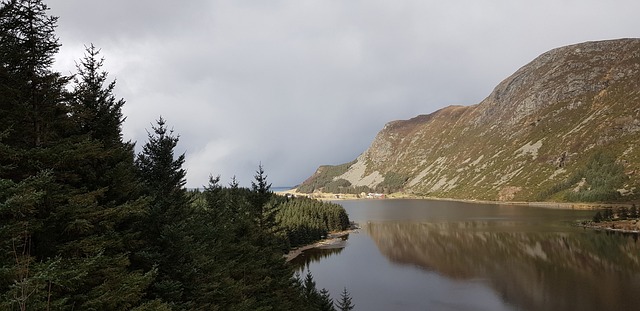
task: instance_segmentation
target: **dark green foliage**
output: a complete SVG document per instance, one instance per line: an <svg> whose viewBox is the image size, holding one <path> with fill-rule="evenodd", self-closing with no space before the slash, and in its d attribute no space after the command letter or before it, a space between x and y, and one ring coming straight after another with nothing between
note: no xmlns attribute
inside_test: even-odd
<svg viewBox="0 0 640 311"><path fill-rule="evenodd" d="M603 213L603 220L612 220L614 217L613 213L612 208L606 208Z"/></svg>
<svg viewBox="0 0 640 311"><path fill-rule="evenodd" d="M406 182L410 179L404 175L393 172L389 172L384 176L384 180L375 188L376 192L383 193L392 193L401 190Z"/></svg>
<svg viewBox="0 0 640 311"><path fill-rule="evenodd" d="M318 291L316 287L316 284L310 271L307 271L305 278L302 283L303 291L303 297L307 303L307 307L311 310L328 311L335 311L332 298L327 290L323 288L322 290Z"/></svg>
<svg viewBox="0 0 640 311"><path fill-rule="evenodd" d="M592 221L596 223L598 223L602 221L603 219L603 217L599 211L593 216L593 217Z"/></svg>
<svg viewBox="0 0 640 311"><path fill-rule="evenodd" d="M312 177L296 188L300 193L312 193L315 191L321 191L325 193L346 194L355 194L376 192L381 193L391 193L401 190L409 178L405 175L393 172L385 174L383 182L373 188L365 186L354 186L348 180L337 177L345 173L356 161L336 166L321 166Z"/></svg>
<svg viewBox="0 0 640 311"><path fill-rule="evenodd" d="M208 273L195 275L196 279L188 283L190 287L185 292L185 300L194 302L190 307L198 306L215 306L223 310L287 310L298 309L305 304L298 288L290 266L285 263L278 245L278 237L261 229L260 219L253 217L250 212L254 207L255 191L236 187L225 188L219 185L219 177L211 177L210 182L202 194L206 202L204 206L195 206L195 215L189 219L189 226L185 229L193 238L190 252L198 259L189 264L189 268Z"/></svg>
<svg viewBox="0 0 640 311"><path fill-rule="evenodd" d="M251 183L254 194L254 203L258 208L262 208L267 202L271 197L272 193L270 189L271 188L271 184L267 182L267 176L263 168L262 164L260 164L253 181ZM234 184L235 177L232 181L232 185Z"/></svg>
<svg viewBox="0 0 640 311"><path fill-rule="evenodd" d="M637 219L640 216L637 208L635 204L633 204L629 211L629 217L633 219Z"/></svg>
<svg viewBox="0 0 640 311"><path fill-rule="evenodd" d="M318 310L320 311L336 311L333 300L330 296L329 291L324 288L319 292L320 296L320 302L319 300Z"/></svg>
<svg viewBox="0 0 640 311"><path fill-rule="evenodd" d="M339 310L344 311L354 310L355 306L352 302L352 298L351 298L349 293L345 287L342 293L341 294L340 300L339 300L335 303Z"/></svg>
<svg viewBox="0 0 640 311"><path fill-rule="evenodd" d="M344 179L336 179L326 184L322 187L322 191L326 193L350 193L352 186L350 182Z"/></svg>
<svg viewBox="0 0 640 311"><path fill-rule="evenodd" d="M312 193L317 190L321 190L328 184L334 181L335 177L339 176L345 173L356 161L352 161L341 165L333 166L330 165L322 166L318 169L314 175L298 187L298 191L302 193Z"/></svg>
<svg viewBox="0 0 640 311"><path fill-rule="evenodd" d="M326 184L321 188L323 192L327 193L344 194L354 194L367 193L374 192L374 190L367 186L354 186L348 181L344 179L336 179Z"/></svg>
<svg viewBox="0 0 640 311"><path fill-rule="evenodd" d="M134 163L133 143L122 141L123 101L114 96L115 83L108 81L98 50L91 44L77 67L78 73L73 81L49 68L60 45L54 34L56 18L47 16L47 6L38 0L1 1L0 8L0 310L310 310L301 285L293 276L292 268L284 261L282 250L288 246L285 231L275 220L285 199L274 195L260 165L253 190L240 188L234 178L229 188L221 188L214 177L204 192L187 192L185 187L184 155L174 156L174 149L178 141L161 118Z"/></svg>
<svg viewBox="0 0 640 311"><path fill-rule="evenodd" d="M58 38L54 34L57 18L47 15L48 8L42 1L26 0L2 1L0 12L0 85L0 118L1 130L12 129L5 141L9 144L21 148L47 146L57 139L59 134L56 130L58 118L64 119L66 108L63 102L64 86L69 80L50 70L53 59L59 48Z"/></svg>
<svg viewBox="0 0 640 311"><path fill-rule="evenodd" d="M617 212L617 214L618 218L622 220L626 220L629 216L629 212L628 208L624 207L620 207Z"/></svg>
<svg viewBox="0 0 640 311"><path fill-rule="evenodd" d="M143 272L130 269L128 255L135 233L128 225L142 212L144 201L135 195L137 182L134 177L132 145L121 142L119 121L102 126L102 130L115 133L116 139L95 136L77 121L87 102L74 93L68 94L65 87L70 80L49 69L58 47L57 39L53 34L56 18L46 16L47 7L40 1L5 1L0 8L0 49L2 65L0 71L0 129L3 133L0 157L0 178L3 190L0 230L2 245L2 272L0 286L2 308L53 309L128 309L139 303L143 292L153 277L153 271ZM88 75L81 75L77 82L103 90L103 80L88 81ZM120 114L120 106L114 106L110 114L100 111L90 111L94 116L108 118Z"/></svg>
<svg viewBox="0 0 640 311"><path fill-rule="evenodd" d="M113 93L116 83L107 81L108 73L101 70L105 59L99 57L100 51L93 44L86 48L86 52L85 56L77 66L78 73L74 80L75 84L74 95L71 101L71 105L73 108L73 118L76 123L76 127L81 131L88 134L93 138L99 140L109 147L116 145L121 144L122 138L121 127L124 120L121 110L125 102L123 99L117 100Z"/></svg>
<svg viewBox="0 0 640 311"><path fill-rule="evenodd" d="M559 193L565 201L578 202L602 202L617 201L623 198L617 190L621 187L628 178L624 173L624 168L622 164L616 162L616 158L612 155L602 151L593 154L584 167L575 171L568 179L551 187L538 195L538 200L544 200ZM578 191L574 191L577 184L584 180L584 185L578 187Z"/></svg>
<svg viewBox="0 0 640 311"><path fill-rule="evenodd" d="M179 139L173 135L173 131L168 129L164 120L160 118L157 122L157 126L152 127L154 133L148 133L148 141L143 147L135 162L139 177L143 182L143 193L150 199L148 214L139 224L141 249L136 251L133 258L135 267L147 271L157 270L157 277L148 294L150 298L173 302L179 307L183 299L187 284L193 273L187 266L194 260L190 255L189 248L193 238L189 233L190 225L188 220L191 215L189 196L184 188L186 172L182 167L185 160L185 154L175 157L174 151Z"/></svg>
<svg viewBox="0 0 640 311"><path fill-rule="evenodd" d="M327 236L328 232L335 231L340 231L348 229L350 225L349 219L343 207L335 203L325 202L307 198L298 198L288 200L282 203L280 207L280 211L277 215L277 222L286 232L291 247L295 247L307 244L321 239Z"/></svg>
<svg viewBox="0 0 640 311"><path fill-rule="evenodd" d="M602 213L599 211L594 215L592 220L597 223L602 221L623 220L632 219L636 219L639 217L637 208L634 203L630 208L625 207L621 207L617 208L616 212L614 214L613 208L607 208L602 211Z"/></svg>
<svg viewBox="0 0 640 311"><path fill-rule="evenodd" d="M315 307L318 307L320 302L320 296L318 291L316 288L316 284L310 271L308 271L303 281L303 293L305 300Z"/></svg>

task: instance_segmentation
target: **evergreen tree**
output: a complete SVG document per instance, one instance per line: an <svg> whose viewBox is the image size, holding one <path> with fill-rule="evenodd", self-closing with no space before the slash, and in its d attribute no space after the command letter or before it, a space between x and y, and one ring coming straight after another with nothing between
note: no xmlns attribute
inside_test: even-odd
<svg viewBox="0 0 640 311"><path fill-rule="evenodd" d="M329 293L327 289L323 288L319 293L320 294L320 298L318 308L319 311L335 311L333 299L331 298Z"/></svg>
<svg viewBox="0 0 640 311"><path fill-rule="evenodd" d="M229 187L232 189L238 189L239 187L239 183L235 175L232 178L230 184L229 182Z"/></svg>
<svg viewBox="0 0 640 311"><path fill-rule="evenodd" d="M603 219L601 214L599 210L593 217L593 222L598 223L602 221Z"/></svg>
<svg viewBox="0 0 640 311"><path fill-rule="evenodd" d="M272 193L270 189L271 188L271 184L267 182L267 176L263 168L262 164L259 164L258 170L254 176L254 181L251 182L252 188L253 193L254 191L254 198L253 203L257 211L261 214L264 206L269 200L271 197Z"/></svg>
<svg viewBox="0 0 640 311"><path fill-rule="evenodd" d="M629 212L629 217L635 219L639 217L638 209L637 208L635 204L633 204L630 209Z"/></svg>
<svg viewBox="0 0 640 311"><path fill-rule="evenodd" d="M6 190L3 195L0 240L10 242L2 244L4 255L13 254L12 264L0 278L2 301L11 309L15 307L34 309L117 309L130 308L138 304L142 291L152 278L152 273L130 272L124 232L138 207L124 198L129 196L129 192L117 194L120 199L114 200L117 186L115 180L96 177L95 167L113 165L129 168L129 172L133 173L131 148L127 159L115 157L104 147L104 140L93 138L76 124L71 116L75 113L72 96L64 90L69 79L51 71L50 66L59 47L54 31L57 18L47 16L47 6L38 0L24 1L2 1L0 12L0 120L4 153L0 153L0 182ZM107 199L106 192L111 192L114 196Z"/></svg>
<svg viewBox="0 0 640 311"><path fill-rule="evenodd" d="M121 144L122 140L121 126L124 120L121 110L125 102L124 99L117 100L113 93L116 85L116 81L107 82L108 73L101 70L105 59L99 57L100 51L92 44L86 48L85 56L77 66L78 73L74 80L75 84L73 106L73 115L78 129L85 133L89 133L92 138L99 140L109 147Z"/></svg>
<svg viewBox="0 0 640 311"><path fill-rule="evenodd" d="M167 302L183 302L186 281L193 277L194 271L187 268L192 259L186 249L191 245L187 221L191 213L189 197L185 188L186 180L186 172L182 167L185 160L185 154L174 157L174 150L177 145L179 138L173 135L173 131L167 129L165 120L161 117L157 121L157 126L152 126L153 133L148 133L148 140L143 147L135 162L140 179L143 183L143 193L150 199L148 215L141 221L139 225L143 246L141 250L135 254L134 260L135 266L146 271L152 271L156 266L158 274L150 293L150 298L157 298Z"/></svg>
<svg viewBox="0 0 640 311"><path fill-rule="evenodd" d="M270 189L272 185L267 182L267 176L263 168L262 164L260 164L252 182L252 205L249 213L254 220L256 229L254 233L257 243L263 247L272 249L278 251L283 251L289 248L286 239L286 233L283 228L277 225L276 217L280 208L280 202Z"/></svg>
<svg viewBox="0 0 640 311"><path fill-rule="evenodd" d="M91 308L106 309L137 305L144 291L153 278L154 270L144 274L140 271L130 271L129 253L135 249L131 247L137 240L136 234L131 226L146 209L146 200L140 196L140 188L135 175L133 144L122 141L121 126L123 120L121 110L124 100L115 101L113 93L115 84L106 82L108 72L100 71L103 60L97 60L98 50L91 46L78 66L78 73L72 98L69 103L69 116L72 126L66 130L61 152L69 155L65 166L57 166L57 171L65 175L62 195L69 199L61 208L61 212L50 220L54 225L46 231L62 230L56 241L63 244L56 251L66 266L84 267L76 272L88 276L76 281L74 290L86 297L86 301L78 300L75 305ZM65 227L59 229L59 223L68 223Z"/></svg>
<svg viewBox="0 0 640 311"><path fill-rule="evenodd" d="M2 268L0 272L0 309L5 310L19 309L24 311L28 308L41 309L47 308L47 284L57 283L59 279L51 274L47 266L56 262L52 261L42 264L37 264L39 258L34 255L32 250L34 246L32 240L33 233L42 227L43 220L37 218L38 210L43 203L48 183L52 180L50 172L42 172L41 174L25 179L18 183L5 179L0 179L0 246L2 250L0 254L0 261Z"/></svg>
<svg viewBox="0 0 640 311"><path fill-rule="evenodd" d="M623 206L618 209L618 218L623 220L628 218L629 214L629 212L628 208Z"/></svg>
<svg viewBox="0 0 640 311"><path fill-rule="evenodd" d="M187 191L184 187L186 183L186 172L182 167L185 161L185 154L175 157L174 150L180 138L173 135L173 130L168 130L165 120L161 117L157 121L157 126L152 126L153 133L148 133L148 142L143 146L142 151L137 157L135 162L140 179L144 185L144 191L151 199L148 223L148 236L159 236L164 225L171 223L181 218L188 203Z"/></svg>
<svg viewBox="0 0 640 311"><path fill-rule="evenodd" d="M50 69L54 57L60 46L54 32L56 27L57 18L47 15L48 7L40 0L8 0L0 3L0 74L0 97L0 124L12 129L5 141L10 145L23 148L46 146L56 139L58 134L55 130L57 121L64 118L66 112L62 94L68 79Z"/></svg>
<svg viewBox="0 0 640 311"><path fill-rule="evenodd" d="M355 306L352 302L352 298L351 298L349 293L345 287L342 293L341 292L341 297L337 304L336 304L339 310L344 311L354 310Z"/></svg>
<svg viewBox="0 0 640 311"><path fill-rule="evenodd" d="M308 304L314 309L318 308L320 304L320 294L316 288L316 284L310 271L308 270L303 283L303 295Z"/></svg>
<svg viewBox="0 0 640 311"><path fill-rule="evenodd" d="M612 208L606 208L603 213L603 220L612 220L613 218L613 213Z"/></svg>

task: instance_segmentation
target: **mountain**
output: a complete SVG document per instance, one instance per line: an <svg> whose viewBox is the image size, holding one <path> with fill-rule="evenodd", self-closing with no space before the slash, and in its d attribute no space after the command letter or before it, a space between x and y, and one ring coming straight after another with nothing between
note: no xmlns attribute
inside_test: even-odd
<svg viewBox="0 0 640 311"><path fill-rule="evenodd" d="M297 189L301 192L359 193L369 191L390 193L399 192L420 196L509 201L630 201L638 200L640 177L640 39L621 39L583 43L554 49L541 55L500 83L486 99L473 106L450 106L429 114L388 123L377 135L368 149L352 162L335 166L322 166Z"/></svg>

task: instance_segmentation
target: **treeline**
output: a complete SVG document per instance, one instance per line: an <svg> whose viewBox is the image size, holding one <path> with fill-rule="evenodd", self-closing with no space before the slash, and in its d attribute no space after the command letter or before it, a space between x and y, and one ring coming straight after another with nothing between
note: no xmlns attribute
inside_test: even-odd
<svg viewBox="0 0 640 311"><path fill-rule="evenodd" d="M617 162L615 156L605 151L597 151L590 156L588 160L582 167L578 169L565 180L554 185L537 195L537 200L542 201L552 199L560 201L577 202L614 202L623 199L622 195L616 189L620 189L628 178L625 174L623 165Z"/></svg>
<svg viewBox="0 0 640 311"><path fill-rule="evenodd" d="M288 242L291 247L295 247L311 243L326 237L329 232L334 231L340 231L348 229L350 225L349 218L343 207L335 203L325 202L307 198L296 198L294 199L286 199L280 205L280 209L276 216L276 220L279 225L285 232Z"/></svg>
<svg viewBox="0 0 640 311"><path fill-rule="evenodd" d="M305 295L306 288L284 261L282 253L285 234L281 233L276 218L280 204L270 204L274 197L261 166L250 189L239 188L236 181L226 190L219 185L219 179L213 178L198 198L185 189L184 155L173 154L179 140L161 117L153 127L140 153L135 155L133 142L123 140L121 128L124 120L121 110L125 101L114 96L115 82L110 82L97 48L91 45L77 65L77 73L70 77L50 69L60 45L54 33L57 19L47 15L47 6L39 0L7 0L0 3L0 310L322 310Z"/></svg>
<svg viewBox="0 0 640 311"><path fill-rule="evenodd" d="M195 190L190 193L193 206L198 209L203 209L226 216L230 219L238 219L250 212L242 209L250 209L250 207L243 208L238 205L251 203L255 191L265 190L263 199L256 204L262 204L260 214L252 216L259 225L268 229L269 233L275 237L278 248L284 253L293 248L312 243L327 237L330 232L347 230L350 226L350 221L348 215L342 206L334 203L301 197L296 198L278 195L270 192L270 185L265 184L266 176L260 166L256 174L255 189L240 188L234 177L227 187L220 184L220 177L210 178L210 184L203 191ZM215 207L209 206L214 202Z"/></svg>
<svg viewBox="0 0 640 311"><path fill-rule="evenodd" d="M317 190L321 190L329 184L333 182L332 188L335 187L350 187L351 185L347 180L342 179L334 183L334 178L343 174L347 172L350 166L356 162L354 161L351 162L334 166L330 165L320 166L313 176L304 182L298 187L298 191L305 193L311 193ZM325 192L329 192L327 189ZM340 193L339 191L334 193ZM349 183L345 184L344 182Z"/></svg>
<svg viewBox="0 0 640 311"><path fill-rule="evenodd" d="M593 216L592 221L596 223L606 221L636 219L640 218L640 212L634 203L630 208L624 207L620 207L615 210L615 212L613 208L607 208L602 211L597 211L595 215Z"/></svg>

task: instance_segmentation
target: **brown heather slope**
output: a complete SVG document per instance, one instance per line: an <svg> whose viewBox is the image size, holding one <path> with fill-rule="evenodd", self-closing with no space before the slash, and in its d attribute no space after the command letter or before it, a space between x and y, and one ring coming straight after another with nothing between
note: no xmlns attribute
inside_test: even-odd
<svg viewBox="0 0 640 311"><path fill-rule="evenodd" d="M452 106L407 120L389 122L378 134L369 148L353 162L337 166L324 166L298 188L303 192L322 191L334 192L337 184L343 192L356 191L353 187L364 186L379 192L404 192L419 195L463 199L522 201L550 200L557 201L635 201L638 197L640 177L640 38L582 43L555 49L543 54L500 83L486 99L474 106Z"/></svg>

